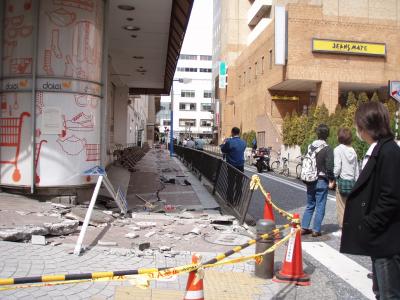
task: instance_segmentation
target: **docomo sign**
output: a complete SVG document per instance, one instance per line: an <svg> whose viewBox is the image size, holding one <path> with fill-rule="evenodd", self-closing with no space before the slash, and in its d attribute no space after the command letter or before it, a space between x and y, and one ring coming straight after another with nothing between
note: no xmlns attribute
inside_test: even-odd
<svg viewBox="0 0 400 300"><path fill-rule="evenodd" d="M389 92L391 97L400 103L400 81L390 81L389 84Z"/></svg>

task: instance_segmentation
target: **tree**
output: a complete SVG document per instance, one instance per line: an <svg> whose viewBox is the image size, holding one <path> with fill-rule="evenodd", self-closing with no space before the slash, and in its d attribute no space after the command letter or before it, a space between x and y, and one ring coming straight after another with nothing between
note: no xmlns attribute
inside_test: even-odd
<svg viewBox="0 0 400 300"><path fill-rule="evenodd" d="M348 94L346 104L347 108L348 107L352 105L356 105L357 104L357 100L353 91L352 93L351 90Z"/></svg>
<svg viewBox="0 0 400 300"><path fill-rule="evenodd" d="M378 95L376 91L375 91L372 96L370 100L370 101L375 102L379 102L380 100Z"/></svg>
<svg viewBox="0 0 400 300"><path fill-rule="evenodd" d="M291 121L291 117L289 113L287 113L283 121L282 131L283 139L283 143L286 145L291 145L291 136L290 138L292 125Z"/></svg>
<svg viewBox="0 0 400 300"><path fill-rule="evenodd" d="M358 95L358 99L357 104L360 105L364 103L370 102L369 101L369 99L367 94L365 93L367 92L362 92Z"/></svg>

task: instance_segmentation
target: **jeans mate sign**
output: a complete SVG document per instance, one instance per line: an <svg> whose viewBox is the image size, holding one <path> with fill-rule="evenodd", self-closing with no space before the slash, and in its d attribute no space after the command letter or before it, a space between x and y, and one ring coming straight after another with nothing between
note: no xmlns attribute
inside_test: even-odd
<svg viewBox="0 0 400 300"><path fill-rule="evenodd" d="M400 103L400 81L390 81L389 86L389 92L391 97Z"/></svg>

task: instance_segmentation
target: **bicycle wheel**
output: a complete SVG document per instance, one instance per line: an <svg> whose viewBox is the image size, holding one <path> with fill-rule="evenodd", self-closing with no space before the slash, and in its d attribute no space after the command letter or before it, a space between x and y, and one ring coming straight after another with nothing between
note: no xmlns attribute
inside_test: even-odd
<svg viewBox="0 0 400 300"><path fill-rule="evenodd" d="M300 179L301 175L302 168L302 164L298 164L296 167L296 178L299 179Z"/></svg>
<svg viewBox="0 0 400 300"><path fill-rule="evenodd" d="M289 177L290 173L290 171L287 165L286 164L283 168L282 173L284 176Z"/></svg>
<svg viewBox="0 0 400 300"><path fill-rule="evenodd" d="M280 161L276 161L272 162L271 166L271 170L275 173L279 174L280 168Z"/></svg>

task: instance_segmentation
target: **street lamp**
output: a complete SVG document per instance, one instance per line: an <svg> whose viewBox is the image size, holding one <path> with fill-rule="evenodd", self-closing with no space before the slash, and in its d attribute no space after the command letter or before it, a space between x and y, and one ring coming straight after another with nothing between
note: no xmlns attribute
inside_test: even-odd
<svg viewBox="0 0 400 300"><path fill-rule="evenodd" d="M173 119L173 112L174 106L173 108L174 92L174 82L179 82L185 84L190 83L192 80L189 78L181 78L179 79L173 79L172 85L171 88L171 101L170 120L171 124L170 125L170 156L172 157L174 153L174 144L173 146L174 138Z"/></svg>

